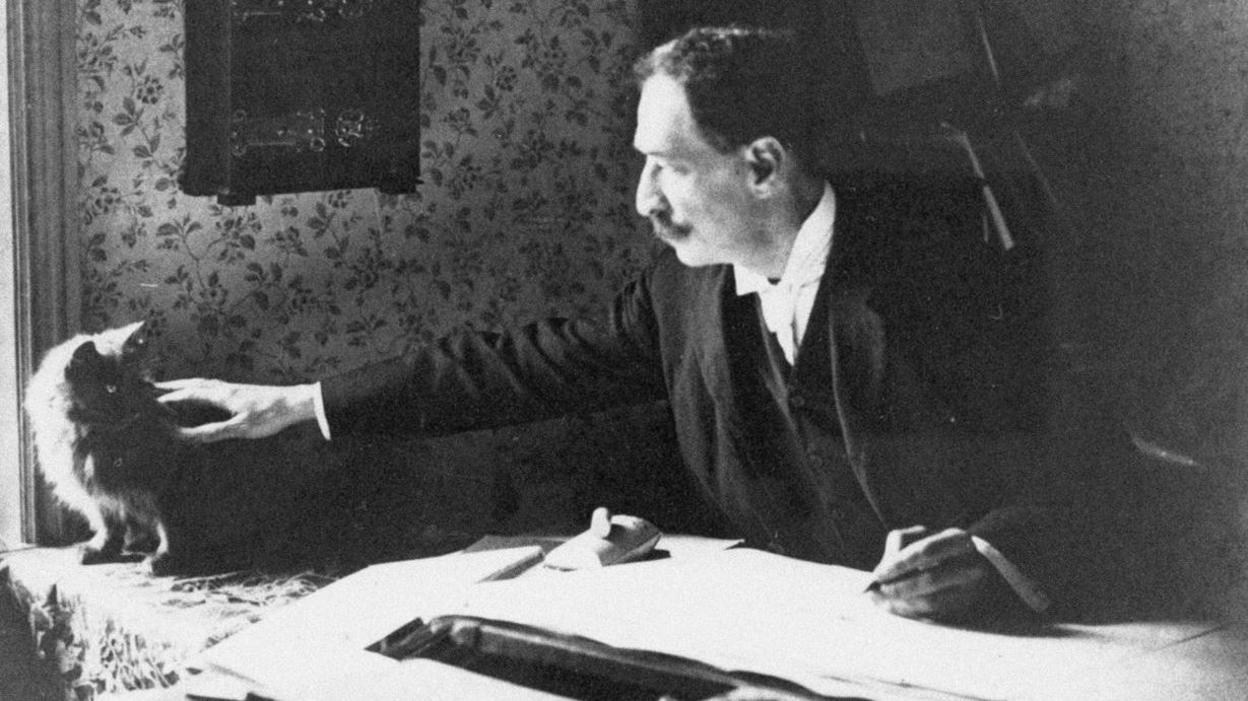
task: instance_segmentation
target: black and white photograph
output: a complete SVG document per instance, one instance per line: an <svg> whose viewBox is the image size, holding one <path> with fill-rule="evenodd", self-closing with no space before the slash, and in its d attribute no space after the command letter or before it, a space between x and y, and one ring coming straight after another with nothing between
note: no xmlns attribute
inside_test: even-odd
<svg viewBox="0 0 1248 701"><path fill-rule="evenodd" d="M1237 701L1248 697L1248 0L3 0L0 12L0 350L0 701L370 701L374 699L668 701Z"/></svg>

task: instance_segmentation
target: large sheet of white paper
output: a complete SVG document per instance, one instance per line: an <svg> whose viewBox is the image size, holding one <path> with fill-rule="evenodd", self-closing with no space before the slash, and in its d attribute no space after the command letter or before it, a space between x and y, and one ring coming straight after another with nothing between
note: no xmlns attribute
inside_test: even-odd
<svg viewBox="0 0 1248 701"><path fill-rule="evenodd" d="M733 550L697 559L650 562L595 571L569 573L555 586L530 578L472 586L462 606L446 611L524 623L588 637L618 647L647 649L695 658L728 670L752 671L788 678L823 694L845 693L845 681L861 683L864 689L905 689L981 699L1016 698L1046 688L1046 681L1071 671L1109 665L1125 657L1164 647L1210 630L1214 624L1177 622L1106 625L1057 625L1020 634L954 628L892 616L875 608L863 593L871 577L867 572L801 561L752 550Z"/></svg>
<svg viewBox="0 0 1248 701"><path fill-rule="evenodd" d="M365 651L366 647L431 610L442 610L462 600L466 587L538 563L542 549L528 546L387 563L367 567L281 609L205 651L193 666L224 679L216 680L207 677L196 683L206 687L211 682L264 693L272 698L305 699L308 690L349 678L371 679L395 661L381 655Z"/></svg>
<svg viewBox="0 0 1248 701"><path fill-rule="evenodd" d="M313 689L342 688L370 689L372 683L415 684L417 667L396 671L397 662L363 648L412 621L451 613L518 622L582 636L622 648L646 649L697 659L729 671L757 672L788 679L826 695L862 695L877 699L948 698L997 699L1042 698L1053 681L1083 670L1108 669L1125 659L1193 638L1217 626L1200 622L1145 622L1095 626L1064 624L1013 634L950 627L895 617L875 608L863 592L871 577L868 572L806 562L753 550L701 549L697 555L576 572L554 572L536 566L518 579L487 581L538 562L539 546L457 554L369 567L286 608L204 652L205 681L227 682L277 698L305 698ZM450 684L455 674L439 676L440 684Z"/></svg>

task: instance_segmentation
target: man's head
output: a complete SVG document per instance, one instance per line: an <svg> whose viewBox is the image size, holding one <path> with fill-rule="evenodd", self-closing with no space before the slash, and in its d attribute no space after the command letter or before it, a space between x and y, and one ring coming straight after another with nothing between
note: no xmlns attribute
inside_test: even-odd
<svg viewBox="0 0 1248 701"><path fill-rule="evenodd" d="M647 157L637 191L637 210L652 220L657 235L674 248L685 265L740 264L766 274L781 271L795 232L822 192L822 182L813 174L811 141L813 133L806 63L792 36L769 30L730 28L698 28L650 52L635 65L641 88L634 147Z"/></svg>
<svg viewBox="0 0 1248 701"><path fill-rule="evenodd" d="M799 155L810 154L814 132L811 93L811 65L792 32L753 28L695 28L678 38L647 53L634 65L634 72L641 85L655 75L668 76L684 88L694 118L707 142L721 152L727 152L764 136L774 136L788 149Z"/></svg>

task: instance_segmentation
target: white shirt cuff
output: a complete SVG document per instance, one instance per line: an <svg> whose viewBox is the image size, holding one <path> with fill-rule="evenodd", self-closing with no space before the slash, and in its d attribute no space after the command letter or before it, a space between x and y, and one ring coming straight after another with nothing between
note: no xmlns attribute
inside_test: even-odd
<svg viewBox="0 0 1248 701"><path fill-rule="evenodd" d="M988 542L977 536L971 535L972 541L977 551L990 562L1011 588L1029 608L1038 613L1042 613L1050 607L1051 601L1036 582L1024 574L998 550Z"/></svg>
<svg viewBox="0 0 1248 701"><path fill-rule="evenodd" d="M316 382L313 386L313 398L316 420L319 428L326 441L331 440L330 427L324 405L322 390L320 382Z"/></svg>

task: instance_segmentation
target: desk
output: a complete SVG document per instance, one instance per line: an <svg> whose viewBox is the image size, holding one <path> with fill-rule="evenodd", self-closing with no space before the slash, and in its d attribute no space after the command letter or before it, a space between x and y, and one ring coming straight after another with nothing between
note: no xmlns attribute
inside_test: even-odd
<svg viewBox="0 0 1248 701"><path fill-rule="evenodd" d="M1237 701L1248 698L1248 624L1229 625L1159 651L1145 654L1108 668L1089 669L1068 677L1055 679L1051 687L1018 697L1027 701L1065 701L1075 699L1083 701ZM565 698L491 679L443 664L436 674L428 674L425 697L447 700L548 701ZM188 697L175 688L138 692L112 697L116 701L185 701ZM878 698L894 701L939 699L929 693L917 692L908 696L903 689ZM870 692L864 691L863 696L874 698Z"/></svg>
<svg viewBox="0 0 1248 701"><path fill-rule="evenodd" d="M1191 621L1163 621L1102 625L1061 624L1025 631L996 632L958 629L889 616L870 606L861 592L869 573L799 561L757 551L734 550L685 561L671 560L625 565L601 570L481 583L412 603L422 620L452 614L503 620L580 635L620 648L652 650L706 662L721 669L770 674L827 694L897 701L921 699L1172 699L1248 698L1248 626ZM437 698L482 698L480 684L496 687L487 697L546 698L550 696L422 661L429 667L416 676L414 667L392 662L373 677L347 678L352 698L388 698L381 692L395 681L407 696L427 692L427 685L437 683ZM399 594L410 595L420 581L432 581L434 569L414 569L403 576ZM359 648L334 648L313 673L364 653ZM319 611L317 622L334 615L343 603ZM301 671L293 670L306 689L311 678ZM355 600L378 598L346 589Z"/></svg>
<svg viewBox="0 0 1248 701"><path fill-rule="evenodd" d="M527 688L467 671L448 665L428 662L403 685L403 694L376 701L399 701L403 699L425 699L445 701L567 701L568 697L561 696ZM133 692L104 698L99 701L187 701L194 698L186 696L179 685L171 688ZM354 695L342 696L342 701L374 701Z"/></svg>
<svg viewBox="0 0 1248 701"><path fill-rule="evenodd" d="M1047 694L1036 694L1035 699L1094 699L1102 701L1180 701L1237 700L1248 699L1248 623L1233 623L1221 628L1158 651L1141 655L1104 669L1089 671L1058 680Z"/></svg>

